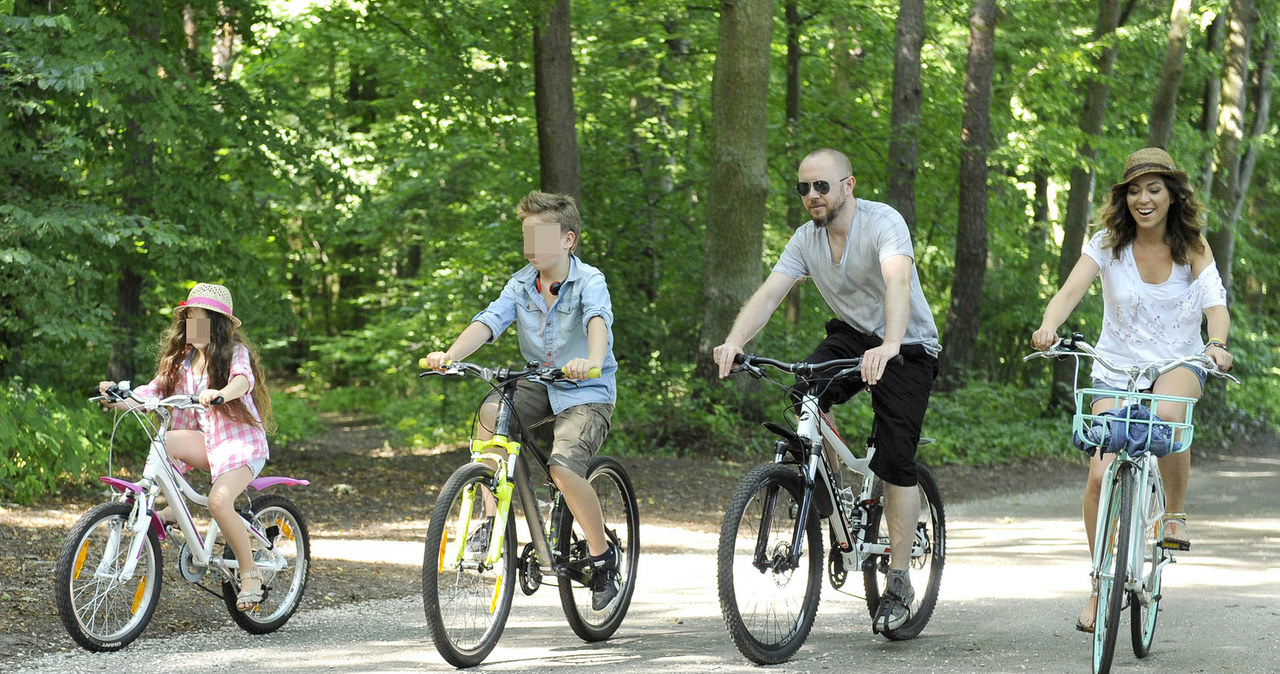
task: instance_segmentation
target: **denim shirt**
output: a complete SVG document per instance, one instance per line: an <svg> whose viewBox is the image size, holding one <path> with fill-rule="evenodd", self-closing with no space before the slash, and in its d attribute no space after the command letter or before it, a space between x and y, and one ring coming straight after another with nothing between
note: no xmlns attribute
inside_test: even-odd
<svg viewBox="0 0 1280 674"><path fill-rule="evenodd" d="M560 368L574 358L588 358L587 324L594 317L602 317L608 331L607 349L600 377L581 381L548 384L550 404L555 415L572 406L595 402L615 404L617 363L613 353L612 312L610 298L604 275L598 270L573 256L570 260L570 271L550 309L536 286L537 270L528 264L512 276L497 299L472 319L490 328L493 342L511 323L516 322L521 353L526 360Z"/></svg>

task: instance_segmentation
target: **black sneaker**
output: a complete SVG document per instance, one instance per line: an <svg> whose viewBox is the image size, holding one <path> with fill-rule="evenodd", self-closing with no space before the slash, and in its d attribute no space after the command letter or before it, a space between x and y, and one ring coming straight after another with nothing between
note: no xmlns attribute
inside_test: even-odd
<svg viewBox="0 0 1280 674"><path fill-rule="evenodd" d="M491 515L481 524L472 531L468 536L466 547L467 553L478 556L483 556L488 550L494 524L494 519Z"/></svg>
<svg viewBox="0 0 1280 674"><path fill-rule="evenodd" d="M618 570L617 550L611 543L607 552L601 555L592 557L590 563L593 573L591 582L592 600L592 609L598 612L605 610L618 597L620 590L620 574Z"/></svg>
<svg viewBox="0 0 1280 674"><path fill-rule="evenodd" d="M877 633L887 632L898 629L910 619L911 615L910 605L914 602L915 596L907 571L890 570L887 575L885 591L881 598L876 615L873 622L873 630Z"/></svg>

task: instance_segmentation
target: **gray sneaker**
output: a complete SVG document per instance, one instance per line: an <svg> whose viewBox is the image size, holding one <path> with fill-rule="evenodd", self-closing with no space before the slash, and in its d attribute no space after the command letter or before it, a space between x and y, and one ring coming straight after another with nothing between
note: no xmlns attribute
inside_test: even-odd
<svg viewBox="0 0 1280 674"><path fill-rule="evenodd" d="M620 591L620 575L618 568L617 550L611 543L608 550L605 554L591 558L591 566L593 573L591 581L592 599L592 607L595 612L604 611L617 597Z"/></svg>
<svg viewBox="0 0 1280 674"><path fill-rule="evenodd" d="M469 556L474 557L483 557L487 552L491 537L494 524L494 517L488 517L468 535L466 546L466 550Z"/></svg>
<svg viewBox="0 0 1280 674"><path fill-rule="evenodd" d="M911 618L911 605L914 601L915 594L906 571L890 570L887 575L885 591L881 598L876 615L873 622L873 630L877 633L887 632L898 629Z"/></svg>

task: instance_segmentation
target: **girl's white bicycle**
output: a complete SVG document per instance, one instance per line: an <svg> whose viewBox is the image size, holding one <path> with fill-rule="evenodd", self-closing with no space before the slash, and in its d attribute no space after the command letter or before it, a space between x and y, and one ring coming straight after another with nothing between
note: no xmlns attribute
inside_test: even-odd
<svg viewBox="0 0 1280 674"><path fill-rule="evenodd" d="M258 635L275 631L290 619L304 595L310 565L308 528L296 504L276 493L255 498L239 512L250 537L254 561L263 575L263 601L251 611L237 611L238 562L220 534L218 523L210 516L207 530L202 536L188 504L207 507L208 497L197 492L174 467L165 450L165 433L170 429L174 410L205 410L194 395L176 395L160 400L134 399L128 382L120 382L90 401L124 402L134 405L115 422L133 415L150 438L149 454L140 481L132 482L108 475L100 478L116 492L112 500L94 507L75 524L66 539L58 559L55 586L56 601L63 624L74 640L89 651L117 651L135 640L149 623L160 598L162 571L160 541L175 533L180 543L177 568L184 579L223 599L233 620L244 630ZM276 485L307 485L309 481L285 477L258 477L247 486L257 491ZM177 522L166 527L155 510L156 499L163 494ZM218 593L200 582L210 575L222 585Z"/></svg>

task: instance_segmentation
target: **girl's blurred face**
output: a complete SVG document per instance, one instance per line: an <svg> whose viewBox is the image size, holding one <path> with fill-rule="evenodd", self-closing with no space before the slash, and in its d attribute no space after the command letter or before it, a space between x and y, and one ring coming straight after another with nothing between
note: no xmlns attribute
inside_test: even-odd
<svg viewBox="0 0 1280 674"><path fill-rule="evenodd" d="M205 309L197 307L192 307L186 310L186 335L187 343L199 349L203 349L209 345L211 332L211 321Z"/></svg>

